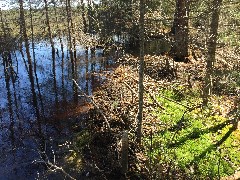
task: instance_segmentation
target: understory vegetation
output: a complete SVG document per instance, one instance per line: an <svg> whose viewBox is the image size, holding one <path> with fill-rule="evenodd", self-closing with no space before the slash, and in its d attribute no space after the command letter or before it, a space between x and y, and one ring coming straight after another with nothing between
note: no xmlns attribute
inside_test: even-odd
<svg viewBox="0 0 240 180"><path fill-rule="evenodd" d="M240 30L240 0L205 0L201 1L179 0L98 0L70 0L62 1L58 0L28 1L12 1L16 8L0 11L0 47L1 61L0 84L4 86L4 101L0 103L1 126L10 134L8 140L0 143L11 144L9 139L13 139L12 152L16 151L15 141L19 131L29 138L26 144L32 143L26 132L39 135L34 141L39 142L37 151L40 156L36 161L41 163L46 177L60 177L72 179L201 179L240 179ZM26 129L34 125L36 132ZM47 46L46 52L42 52L42 46ZM27 89L20 94L17 89ZM50 136L55 133L56 142ZM25 144L20 139L21 149ZM58 132L64 137L56 136ZM26 121L24 115L30 117ZM28 120L32 125L25 124ZM60 145L61 140L66 142Z"/></svg>
<svg viewBox="0 0 240 180"><path fill-rule="evenodd" d="M162 104L164 108L163 110L159 109L152 111L159 119L160 123L152 127L153 129L149 137L145 138L147 150L148 148L147 154L151 162L150 166L152 166L153 175L156 179L163 177L158 168L163 167L167 164L169 168L167 172L169 176L172 176L178 168L193 177L203 179L207 177L211 178L218 178L234 174L234 171L239 168L240 158L239 152L240 148L239 130L235 127L234 123L239 117L239 115L231 115L231 113L238 110L229 101L224 104L223 103L227 98L223 96L213 96L208 107L202 108L200 105L201 101L199 92L190 92L185 90L180 86L170 89L163 89L157 96L157 100ZM224 112L228 107L232 112Z"/></svg>
<svg viewBox="0 0 240 180"><path fill-rule="evenodd" d="M171 76L172 66L167 70L162 66L166 59L159 56L159 62L156 64L154 57L149 55L145 56L146 64L145 69L149 71L154 63L154 70L150 75L146 75L144 79L145 92L143 131L143 142L141 147L136 143L135 134L136 122L138 81L136 78L138 59L128 54L118 60L119 65L109 77L107 81L94 94L94 100L101 108L102 112L97 114L91 111L89 117L84 120L86 129L76 135L76 148L75 161L80 159L84 160L77 166L84 175L90 170L89 178L94 177L96 174L103 179L125 178L134 179L237 179L239 170L240 158L240 140L238 96L230 93L234 89L239 88L238 77L233 81L227 81L222 84L221 89L215 89L214 95L210 97L209 102L207 106L202 106L202 93L201 89L203 81L200 74L194 81L188 82L185 77L187 76L185 63L175 63L179 70L175 73L178 78ZM123 149L122 138L125 129L128 129L128 170L125 175L122 171L122 153ZM188 64L189 69L192 73L199 72L202 62L196 62ZM109 120L111 128L110 130L105 129L106 125L103 115ZM162 77L162 70L172 78L169 82L167 76ZM70 167L76 167L72 155L72 159ZM169 59L171 65L172 60Z"/></svg>

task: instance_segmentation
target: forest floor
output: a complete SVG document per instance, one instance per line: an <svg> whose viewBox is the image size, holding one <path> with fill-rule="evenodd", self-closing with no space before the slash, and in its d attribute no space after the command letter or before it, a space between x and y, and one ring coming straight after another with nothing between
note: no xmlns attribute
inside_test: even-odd
<svg viewBox="0 0 240 180"><path fill-rule="evenodd" d="M174 62L167 56L145 56L145 67L144 86L145 90L144 97L143 128L143 137L148 137L148 139L144 138L141 147L136 143L135 132L137 124L138 102L138 58L128 54L118 60L119 66L111 73L107 74L107 81L95 91L93 97L89 97L91 102L88 107L89 111L84 115L84 119L81 124L81 131L76 133L75 144L76 149L66 160L71 171L81 172L80 177L86 179L159 179L156 177L161 177L160 179L196 179L196 175L189 173L178 167L173 166L172 162L154 163L154 159L147 153L153 151L152 138L154 134L159 132L162 127L171 129L172 127L167 124L154 112L156 109L163 110L167 108L164 103L159 102L159 92L169 89L173 90L178 96L183 96L196 93L200 96L204 81L205 65L203 60L193 60L188 63ZM236 107L237 96L235 87L229 89L227 85L216 85L214 89L215 94L221 95L221 101L219 98L211 97L210 101L213 106L211 113L227 117ZM168 100L177 105L183 106L187 111L191 111L202 108L202 102L198 100L183 104L182 102L162 95L163 98ZM226 64L221 62L216 69L226 69ZM240 128L239 123L235 133L240 140ZM151 141L151 147L146 145L150 137ZM123 154L128 154L127 159ZM74 172L73 177L78 177ZM123 135L127 133L127 138ZM128 170L126 174L126 165Z"/></svg>

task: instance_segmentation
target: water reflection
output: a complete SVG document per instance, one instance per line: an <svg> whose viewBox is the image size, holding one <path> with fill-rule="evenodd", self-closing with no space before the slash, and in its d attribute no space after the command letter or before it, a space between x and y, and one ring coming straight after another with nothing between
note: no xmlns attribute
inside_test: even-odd
<svg viewBox="0 0 240 180"><path fill-rule="evenodd" d="M89 51L86 54L85 48L81 46L77 46L77 59L73 70L66 44L67 40L63 38L63 43L56 41L55 44L56 51L55 64L53 63L51 46L47 42L43 41L34 44L30 50L33 61L34 80L34 86L31 87L31 82L29 79L29 72L27 59L24 47L22 45L21 50L5 54L1 57L0 74L0 155L0 179L14 179L18 178L29 179L36 179L46 176L45 167L40 161L47 158L53 158L53 153L57 151L60 144L70 140L73 124L80 120L78 114L87 110L88 105L82 106L85 102L78 98L79 101L74 101L74 89L72 79L74 77L83 90L90 96L93 92L95 87L99 85L104 81L104 77L99 75L101 72L110 70L109 65L114 63L114 56L110 57L102 57L102 50L97 48L94 54ZM36 94L36 102L32 101L33 89ZM41 152L46 152L46 156ZM38 116L36 112L40 112Z"/></svg>

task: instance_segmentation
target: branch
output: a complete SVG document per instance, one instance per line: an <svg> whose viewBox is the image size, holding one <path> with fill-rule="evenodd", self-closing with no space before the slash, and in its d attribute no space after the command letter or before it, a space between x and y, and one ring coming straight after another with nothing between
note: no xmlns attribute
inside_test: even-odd
<svg viewBox="0 0 240 180"><path fill-rule="evenodd" d="M102 116L103 117L108 129L110 130L110 128L111 130L110 125L106 117L102 111L99 107L95 102L92 97L89 96L84 93L81 88L74 79L72 79L75 84L78 88L83 96L91 103L92 103L95 108L97 111L97 112L101 114Z"/></svg>
<svg viewBox="0 0 240 180"><path fill-rule="evenodd" d="M77 180L74 178L65 171L62 167L58 167L58 166L54 164L49 161L45 162L47 161L41 160L39 161L35 161L32 163L41 163L46 164L46 165L48 168L48 170L53 171L53 172L58 170L62 172L62 173L68 177L73 180Z"/></svg>
<svg viewBox="0 0 240 180"><path fill-rule="evenodd" d="M37 151L39 155L42 158L39 160L35 160L31 163L42 163L46 165L48 169L49 170L53 172L56 172L57 170L60 171L66 176L72 180L77 180L74 178L69 174L61 167L59 167L55 164L54 164L51 162L50 162L48 157L46 153L39 150ZM44 158L43 156L44 154Z"/></svg>

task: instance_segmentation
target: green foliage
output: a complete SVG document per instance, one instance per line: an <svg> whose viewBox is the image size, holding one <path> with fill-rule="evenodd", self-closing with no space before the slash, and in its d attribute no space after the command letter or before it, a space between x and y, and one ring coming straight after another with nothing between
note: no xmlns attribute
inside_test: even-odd
<svg viewBox="0 0 240 180"><path fill-rule="evenodd" d="M51 29L54 37L57 36L57 32L67 32L67 21L65 9L61 7L57 7L56 12L57 16L55 16L55 12L53 8L49 8L49 14ZM38 39L43 39L48 36L46 26L46 22L45 9L32 9L33 27L34 33L34 37ZM9 9L11 10L6 10L2 11L4 19L4 20L11 31L10 31L12 36L15 37L19 37L20 27L19 14L19 10L17 9ZM75 24L78 28L82 28L82 19L81 21L79 14L80 16L81 11L76 8L72 8L72 14L73 24ZM27 29L27 33L30 38L31 36L31 29L30 24L31 26L30 12L29 10L25 10L25 18Z"/></svg>
<svg viewBox="0 0 240 180"><path fill-rule="evenodd" d="M194 107L193 102L200 102L199 94L195 93L190 93L181 87L176 88L159 92L158 100L165 108L164 110L156 109L153 113L157 115L161 123L165 124L165 127L158 127L158 131L151 137L146 138L146 143L147 147L152 149L150 153L148 149L148 156L152 158L153 167L156 167L160 164L171 164L171 166L180 168L183 171L190 175L198 175L198 177L204 179L208 177L215 178L233 174L240 163L240 154L238 153L240 144L239 131L232 131L231 121L224 117L213 112L214 108L211 104L204 109L196 108L193 110L189 110L186 105ZM179 89L181 89L182 93L179 93ZM152 142L152 147L149 146ZM234 144L238 146L233 146Z"/></svg>

